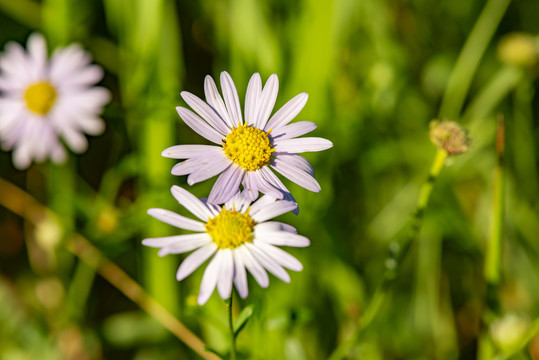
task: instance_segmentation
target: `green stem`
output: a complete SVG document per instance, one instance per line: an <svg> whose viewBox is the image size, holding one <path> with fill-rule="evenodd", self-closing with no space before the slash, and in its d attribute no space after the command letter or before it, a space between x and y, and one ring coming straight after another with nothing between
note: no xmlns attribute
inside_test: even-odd
<svg viewBox="0 0 539 360"><path fill-rule="evenodd" d="M350 338L337 347L334 352L330 355L329 360L339 360L345 358L348 351L358 340L361 332L370 325L377 315L388 293L389 288L403 259L406 255L411 247L413 240L417 237L421 224L424 212L430 198L434 185L442 170L448 155L445 150L439 149L437 152L426 181L421 187L416 209L413 215L411 222L412 227L409 235L401 244L393 243L390 249L390 255L385 261L386 269L382 282L376 290L361 319Z"/></svg>
<svg viewBox="0 0 539 360"><path fill-rule="evenodd" d="M497 149L497 162L494 180L494 194L492 220L490 237L487 243L486 255L484 269L484 275L487 283L486 298L483 314L483 328L479 340L477 360L491 360L495 351L488 332L492 316L498 312L498 301L496 296L496 292L501 276L501 265L503 245L503 225L505 205L504 197L505 193L504 146L504 128L503 117L499 115L498 124Z"/></svg>
<svg viewBox="0 0 539 360"><path fill-rule="evenodd" d="M523 76L523 71L517 67L505 66L498 71L492 78L482 89L469 105L463 115L462 120L464 122L479 122L490 114L492 111L507 94L519 83Z"/></svg>
<svg viewBox="0 0 539 360"><path fill-rule="evenodd" d="M233 324L233 290L232 290L229 298L228 299L228 317L229 329L231 340L230 360L236 360L236 345L235 341L236 337Z"/></svg>
<svg viewBox="0 0 539 360"><path fill-rule="evenodd" d="M439 115L441 119L454 119L458 118L475 72L484 53L511 0L489 0L473 28L458 58L448 84L441 106Z"/></svg>
<svg viewBox="0 0 539 360"><path fill-rule="evenodd" d="M484 272L486 280L490 284L495 285L499 284L501 271L501 257L503 244L502 240L505 203L504 199L505 187L504 154L504 125L503 120L500 116L498 127L497 148L497 164L495 172L494 185L494 195L492 221L490 238L487 244L487 249Z"/></svg>

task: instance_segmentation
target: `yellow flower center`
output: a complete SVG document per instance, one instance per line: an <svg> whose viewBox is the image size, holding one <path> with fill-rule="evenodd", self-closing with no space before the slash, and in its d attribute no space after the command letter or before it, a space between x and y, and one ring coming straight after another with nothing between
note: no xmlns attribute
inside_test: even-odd
<svg viewBox="0 0 539 360"><path fill-rule="evenodd" d="M274 150L268 136L271 130L266 133L259 129L254 127L248 127L247 123L244 125L239 124L223 141L224 152L228 158L241 167L246 170L252 171L257 170L269 164L271 156Z"/></svg>
<svg viewBox="0 0 539 360"><path fill-rule="evenodd" d="M253 234L252 234L255 223L248 213L238 213L235 209L230 211L223 208L219 215L209 220L206 226L206 231L211 237L219 249L223 249L228 248L233 249L247 242L252 242Z"/></svg>
<svg viewBox="0 0 539 360"><path fill-rule="evenodd" d="M43 115L47 114L54 104L56 99L57 94L55 89L52 85L47 82L38 82L28 87L26 91L24 96L26 103L28 109L38 114Z"/></svg>

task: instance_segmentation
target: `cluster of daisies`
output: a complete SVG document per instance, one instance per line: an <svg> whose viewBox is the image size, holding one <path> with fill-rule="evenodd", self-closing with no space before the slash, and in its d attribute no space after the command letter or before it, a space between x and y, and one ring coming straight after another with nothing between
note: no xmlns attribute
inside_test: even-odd
<svg viewBox="0 0 539 360"><path fill-rule="evenodd" d="M191 108L177 107L177 112L188 126L214 145L177 145L164 150L162 156L184 160L172 168L173 175L188 175L187 182L191 185L219 175L208 197L199 199L179 186L172 186L172 196L199 220L195 220L164 209L151 209L147 212L158 220L194 233L142 240L144 245L159 248L159 256L190 252L177 271L177 280L184 279L205 262L211 259L204 273L198 299L199 304L205 304L216 287L222 299L231 296L233 284L242 298L248 295L247 270L263 288L269 285L269 272L287 283L291 279L285 269L300 271L303 264L278 246L306 247L310 240L298 234L295 227L270 219L291 211L297 213L298 207L294 198L275 172L310 191L320 192L311 164L298 153L320 151L332 147L331 141L316 137L299 137L314 130L317 125L308 121L292 122L306 104L308 96L304 93L297 95L272 115L278 92L278 77L271 74L264 87L259 73L252 76L247 88L243 114L235 84L228 73L223 72L220 79L222 96L211 76L207 76L204 83L205 101L186 91L180 95ZM90 64L91 57L77 45L56 49L49 58L45 39L40 34L33 34L28 38L27 51L17 43L7 43L5 54L0 55L0 144L4 150L13 150L13 165L24 170L34 161L41 162L48 158L59 164L67 158L63 142L76 153L84 152L88 145L85 134L97 135L103 131L104 125L99 115L110 98L108 89L94 86L103 78L103 71L99 66Z"/></svg>
<svg viewBox="0 0 539 360"><path fill-rule="evenodd" d="M190 128L215 145L177 145L164 150L162 156L184 160L171 168L174 175L188 175L187 182L191 185L219 175L208 197L199 199L180 186L173 186L171 190L175 199L199 220L194 220L164 209L151 209L147 212L156 219L194 233L142 240L144 245L159 248L159 256L192 252L181 264L177 272L177 280L184 279L210 258L209 264L204 272L197 303L204 304L216 288L222 299L230 297L234 285L242 299L248 295L247 270L263 288L269 285L268 272L288 283L291 278L285 269L302 271L302 263L278 246L303 247L310 245L309 239L298 234L294 227L271 219L287 212L297 212L298 206L292 195L274 171L310 191L319 192L320 188L310 163L298 153L320 151L332 147L332 142L316 137L298 137L314 130L317 125L308 121L291 122L305 106L308 96L304 93L295 96L271 116L278 94L278 77L272 74L263 87L259 73L252 76L247 87L243 116L236 86L228 73L223 71L220 78L222 97L212 77L207 76L204 83L205 101L188 92L182 92L181 96L192 109L177 107L178 114Z"/></svg>

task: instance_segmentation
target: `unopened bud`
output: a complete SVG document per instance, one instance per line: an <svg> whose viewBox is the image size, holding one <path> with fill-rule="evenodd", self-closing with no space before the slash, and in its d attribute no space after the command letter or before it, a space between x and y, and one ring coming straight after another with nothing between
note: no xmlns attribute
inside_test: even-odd
<svg viewBox="0 0 539 360"><path fill-rule="evenodd" d="M97 221L97 228L101 233L106 234L111 234L117 228L119 217L118 211L114 208L110 206L107 206L99 213Z"/></svg>
<svg viewBox="0 0 539 360"><path fill-rule="evenodd" d="M504 37L500 42L498 48L498 56L501 61L507 64L522 67L528 67L534 65L539 59L539 40L531 35L523 33L513 33Z"/></svg>
<svg viewBox="0 0 539 360"><path fill-rule="evenodd" d="M453 121L444 121L432 120L429 126L430 130L430 138L432 143L439 148L445 150L450 155L458 155L467 151L470 143L467 131L457 123Z"/></svg>

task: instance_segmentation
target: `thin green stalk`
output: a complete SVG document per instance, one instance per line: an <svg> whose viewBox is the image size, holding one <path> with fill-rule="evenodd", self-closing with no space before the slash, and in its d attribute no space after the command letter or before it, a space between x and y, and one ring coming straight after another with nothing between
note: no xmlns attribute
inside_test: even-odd
<svg viewBox="0 0 539 360"><path fill-rule="evenodd" d="M496 290L501 278L501 267L503 247L503 228L505 204L505 175L504 152L505 135L503 117L500 115L498 119L498 133L496 146L497 154L497 162L494 179L494 195L490 236L486 246L486 256L484 266L484 275L487 283L486 298L483 314L483 328L479 340L477 360L487 360L492 359L494 352L494 348L491 340L489 334L490 319L498 312L498 303L496 295Z"/></svg>
<svg viewBox="0 0 539 360"><path fill-rule="evenodd" d="M73 321L77 322L81 320L85 310L86 303L90 293L95 277L95 270L82 261L79 261L76 266L74 275L67 292L66 299L67 310L65 314L68 321Z"/></svg>
<svg viewBox="0 0 539 360"><path fill-rule="evenodd" d="M457 119L469 90L471 82L481 59L511 0L489 0L473 28L458 58L448 83L447 87L440 110L439 117L442 119Z"/></svg>
<svg viewBox="0 0 539 360"><path fill-rule="evenodd" d="M426 181L421 187L416 209L411 220L411 230L409 236L405 238L400 245L396 244L390 248L390 255L385 263L386 269L383 279L370 301L358 325L350 337L335 349L328 359L331 360L339 360L345 358L351 347L358 341L360 333L371 324L377 315L388 293L389 287L394 278L401 263L411 247L413 241L418 235L423 217L424 212L430 198L434 185L442 170L448 155L445 150L439 149L437 152Z"/></svg>
<svg viewBox="0 0 539 360"><path fill-rule="evenodd" d="M235 343L236 335L234 330L233 319L233 291L231 291L230 297L229 297L227 302L228 310L228 317L229 329L231 340L230 360L236 360L236 341Z"/></svg>
<svg viewBox="0 0 539 360"><path fill-rule="evenodd" d="M510 66L505 66L500 69L482 89L466 109L462 117L462 121L466 123L471 122L478 122L487 117L505 96L519 83L523 76L523 71L518 68Z"/></svg>
<svg viewBox="0 0 539 360"><path fill-rule="evenodd" d="M494 195L492 219L490 238L487 244L487 249L484 272L486 280L489 284L495 285L499 284L501 271L501 257L503 245L503 227L505 204L504 196L505 192L505 177L504 154L504 127L503 118L500 116L498 125L497 148L497 162L494 180Z"/></svg>

